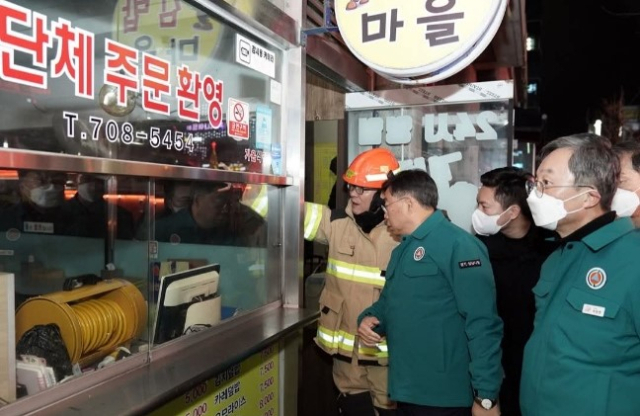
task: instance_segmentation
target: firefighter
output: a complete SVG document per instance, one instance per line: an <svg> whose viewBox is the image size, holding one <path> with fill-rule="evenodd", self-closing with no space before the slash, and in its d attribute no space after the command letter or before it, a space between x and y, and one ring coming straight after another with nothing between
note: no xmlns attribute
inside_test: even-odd
<svg viewBox="0 0 640 416"><path fill-rule="evenodd" d="M362 153L356 157L343 175L350 197L346 209L330 211L328 207L311 203L305 203L304 237L308 240L328 245L328 256L324 288L320 297L320 317L315 341L320 348L333 357L333 379L339 391L338 405L343 416L395 415L395 403L389 400L387 392L387 349L385 340L375 347L367 347L359 343L357 336L357 316L378 299L385 281L384 274L391 252L398 242L389 232L384 222L383 201L380 195L380 189L387 178L388 173L398 171L399 165L394 155L387 149L377 148Z"/></svg>

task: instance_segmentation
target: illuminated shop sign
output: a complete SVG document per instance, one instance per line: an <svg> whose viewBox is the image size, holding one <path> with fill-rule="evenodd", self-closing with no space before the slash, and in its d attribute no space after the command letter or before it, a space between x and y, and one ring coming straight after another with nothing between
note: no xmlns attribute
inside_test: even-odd
<svg viewBox="0 0 640 416"><path fill-rule="evenodd" d="M243 415L276 416L280 414L279 396L280 392L279 355L279 346L275 344L239 363L232 366L218 374L213 378L198 385L177 398L151 413L151 416L198 416L203 415L220 416Z"/></svg>
<svg viewBox="0 0 640 416"><path fill-rule="evenodd" d="M412 1L382 0L335 0L335 7L338 25L342 36L352 53L361 61L383 76L393 81L406 84L429 83L441 80L454 74L470 64L489 44L500 26L508 1L504 0L434 0Z"/></svg>
<svg viewBox="0 0 640 416"><path fill-rule="evenodd" d="M215 128L220 127L223 118L222 105L224 93L224 83L180 61L172 70L172 59L162 59L161 48L151 49L153 38L148 36L139 36L134 39L124 39L134 43L136 48L108 38L104 39L104 69L102 74L96 74L96 37L94 33L73 26L71 22L62 18L49 21L48 16L3 0L0 4L0 79L10 82L44 90L48 88L49 78L68 78L75 86L74 96L94 100L96 93L94 85L97 77L114 91L118 106L127 107L128 96L141 94L141 108L148 112L163 115L177 114L180 119L200 122L200 109L202 100L206 101L208 122ZM137 26L137 18L146 10L142 6L151 2L123 1L122 11L131 12L124 17L124 32L133 31ZM156 16L166 25L170 25L179 9L168 9ZM18 61L17 55L28 56L30 66ZM173 4L180 4L164 0L154 3L154 7ZM178 40L179 47L171 50L184 51L188 45ZM147 46L147 52L137 50L137 46ZM208 23L206 19L200 19L203 28Z"/></svg>

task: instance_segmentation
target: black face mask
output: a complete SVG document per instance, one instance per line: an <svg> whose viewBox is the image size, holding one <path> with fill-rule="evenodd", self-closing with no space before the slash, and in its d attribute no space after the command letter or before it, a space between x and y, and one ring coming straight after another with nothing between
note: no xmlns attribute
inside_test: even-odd
<svg viewBox="0 0 640 416"><path fill-rule="evenodd" d="M354 215L355 220L358 226L367 234L375 227L379 224L384 220L384 212L381 208L384 202L380 195L380 190L374 194L371 202L369 210L361 214Z"/></svg>

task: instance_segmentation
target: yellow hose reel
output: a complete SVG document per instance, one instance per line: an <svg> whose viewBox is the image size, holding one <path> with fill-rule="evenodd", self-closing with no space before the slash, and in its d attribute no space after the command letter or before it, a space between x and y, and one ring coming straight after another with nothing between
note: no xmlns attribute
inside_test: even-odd
<svg viewBox="0 0 640 416"><path fill-rule="evenodd" d="M61 291L31 298L20 305L16 313L16 337L18 341L25 332L35 326L53 323L58 325L72 363L78 363L83 366L96 362L110 353L118 346L126 343L137 337L147 324L147 307L143 296L133 284L123 279L113 279L108 281L101 281L94 285L88 285L69 291Z"/></svg>

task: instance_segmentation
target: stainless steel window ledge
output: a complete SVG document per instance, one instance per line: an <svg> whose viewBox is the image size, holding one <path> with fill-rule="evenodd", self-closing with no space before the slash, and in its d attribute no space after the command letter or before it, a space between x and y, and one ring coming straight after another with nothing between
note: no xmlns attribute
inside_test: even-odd
<svg viewBox="0 0 640 416"><path fill-rule="evenodd" d="M36 415L70 415L77 416L92 415L143 415L186 392L187 390L212 377L229 366L239 362L282 338L286 335L311 323L319 317L318 310L298 309L266 306L261 312L239 317L221 327L195 334L183 339L175 340L152 351L151 361L147 364L76 393L46 407L23 414ZM63 385L56 388L67 387Z"/></svg>

